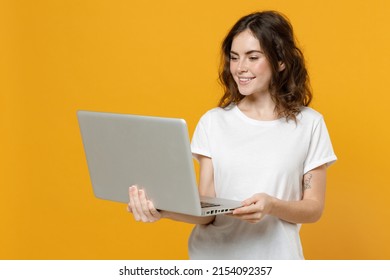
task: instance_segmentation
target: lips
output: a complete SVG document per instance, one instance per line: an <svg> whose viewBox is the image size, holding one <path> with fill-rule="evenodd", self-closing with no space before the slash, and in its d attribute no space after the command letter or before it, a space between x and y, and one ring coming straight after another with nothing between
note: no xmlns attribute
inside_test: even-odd
<svg viewBox="0 0 390 280"><path fill-rule="evenodd" d="M255 79L255 77L238 77L238 80L240 84L248 84L251 80Z"/></svg>

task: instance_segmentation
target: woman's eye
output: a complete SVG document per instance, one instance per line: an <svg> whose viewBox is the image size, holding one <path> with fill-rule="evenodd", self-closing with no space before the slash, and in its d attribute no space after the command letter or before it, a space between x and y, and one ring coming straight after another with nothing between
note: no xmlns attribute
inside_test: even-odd
<svg viewBox="0 0 390 280"><path fill-rule="evenodd" d="M232 61L237 61L239 59L236 57L231 56L230 59Z"/></svg>
<svg viewBox="0 0 390 280"><path fill-rule="evenodd" d="M257 60L259 58L256 56L252 56L248 58L251 60Z"/></svg>

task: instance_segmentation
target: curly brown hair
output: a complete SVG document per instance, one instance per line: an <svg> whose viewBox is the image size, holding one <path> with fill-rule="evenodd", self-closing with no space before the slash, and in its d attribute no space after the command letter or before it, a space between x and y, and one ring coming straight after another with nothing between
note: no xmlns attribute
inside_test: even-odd
<svg viewBox="0 0 390 280"><path fill-rule="evenodd" d="M233 40L237 35L246 30L250 30L253 35L258 39L261 47L272 69L272 78L269 86L272 99L275 103L275 109L279 116L296 121L296 116L301 110L303 106L308 106L312 99L312 93L307 70L305 64L303 53L297 46L294 37L292 26L287 18L279 12L271 11L263 11L250 14L241 18L232 28L227 35L222 44L221 64L219 74L219 79L224 89L224 94L220 100L218 106L224 108L232 104L238 104L244 97L239 91L230 71L230 53ZM281 62L285 66L284 70L279 71Z"/></svg>

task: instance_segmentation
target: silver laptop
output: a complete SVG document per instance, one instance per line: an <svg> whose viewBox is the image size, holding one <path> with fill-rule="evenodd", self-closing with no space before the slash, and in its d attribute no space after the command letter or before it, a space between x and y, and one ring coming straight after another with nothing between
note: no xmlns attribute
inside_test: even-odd
<svg viewBox="0 0 390 280"><path fill-rule="evenodd" d="M190 144L186 122L181 119L107 113L84 111L78 111L77 114L91 180L95 196L102 199L126 203L129 201L128 190L131 185L135 184L145 189L148 198L152 200L157 209L197 216L212 215L229 213L241 206L241 202L207 197L199 197Z"/></svg>

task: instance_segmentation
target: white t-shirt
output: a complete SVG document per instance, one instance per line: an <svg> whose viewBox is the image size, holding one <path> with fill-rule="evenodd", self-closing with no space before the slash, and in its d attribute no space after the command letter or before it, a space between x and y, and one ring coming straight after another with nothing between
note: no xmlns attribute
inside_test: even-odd
<svg viewBox="0 0 390 280"><path fill-rule="evenodd" d="M191 145L193 153L211 157L214 169L214 177L216 196L241 201L250 197L254 194L263 192L283 200L297 201L302 198L302 179L304 174L320 165L333 163L336 159L325 123L322 116L311 108L304 107L297 117L297 124L292 120L287 122L284 118L272 121L260 121L249 118L235 105L229 109L215 108L207 112L200 120L194 133ZM288 223L270 215L266 216L257 224L251 224L237 219L222 215L217 215L214 222L208 225L198 225L193 229L189 241L189 253L190 259L304 259L299 235L300 225Z"/></svg>

